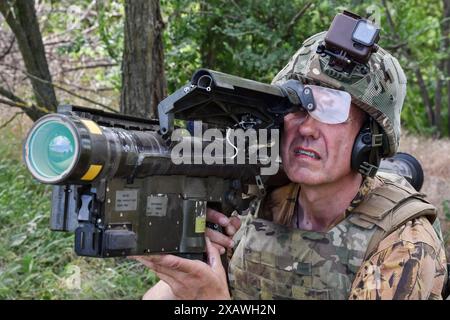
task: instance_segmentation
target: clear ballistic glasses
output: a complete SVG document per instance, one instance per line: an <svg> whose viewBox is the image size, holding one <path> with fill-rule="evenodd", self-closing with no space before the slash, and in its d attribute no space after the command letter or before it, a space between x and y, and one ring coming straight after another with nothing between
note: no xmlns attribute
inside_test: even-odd
<svg viewBox="0 0 450 320"><path fill-rule="evenodd" d="M305 94L309 88L312 92L315 107L311 111L303 108L299 111L295 112L296 117L303 122L309 115L316 120L322 123L329 124L338 124L343 123L348 120L351 102L351 97L349 93L344 91L313 85L305 85Z"/></svg>

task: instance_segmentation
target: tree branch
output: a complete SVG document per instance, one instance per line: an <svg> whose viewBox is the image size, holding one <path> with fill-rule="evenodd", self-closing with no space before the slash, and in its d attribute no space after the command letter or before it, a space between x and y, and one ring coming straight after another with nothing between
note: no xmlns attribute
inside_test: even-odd
<svg viewBox="0 0 450 320"><path fill-rule="evenodd" d="M11 106L11 107L15 107L22 108L23 106L23 105L18 103L12 102L11 101L0 98L0 103Z"/></svg>
<svg viewBox="0 0 450 320"><path fill-rule="evenodd" d="M88 98L75 93L54 83L53 82L53 86L58 89L67 93L73 96L91 103L102 107L112 112L117 113L119 112L113 108L110 107L101 103Z"/></svg>
<svg viewBox="0 0 450 320"><path fill-rule="evenodd" d="M14 114L11 118L1 125L0 126L0 130L7 126L10 123L19 115L24 114L24 112L18 112Z"/></svg>
<svg viewBox="0 0 450 320"><path fill-rule="evenodd" d="M8 82L8 80L7 80L2 72L0 72L0 77L1 81L0 83L2 82L7 86L7 90L11 92L12 92L10 84Z"/></svg>
<svg viewBox="0 0 450 320"><path fill-rule="evenodd" d="M111 67L116 66L119 64L117 63L100 63L98 64L81 66L65 69L62 70L61 73L65 73L72 72L80 70L88 69L103 68Z"/></svg>
<svg viewBox="0 0 450 320"><path fill-rule="evenodd" d="M35 8L35 2L26 0L16 0L14 1L0 1L0 10L16 38L18 46L22 56L25 67L28 73L40 78L45 79L51 82L51 76L49 70L44 47ZM57 102L56 96L53 87L43 83L31 79L31 83L36 101L37 105L41 107L47 107L56 110ZM42 115L36 109L33 113L26 113L35 120Z"/></svg>
<svg viewBox="0 0 450 320"><path fill-rule="evenodd" d="M92 89L73 84L74 83L68 83L65 81L64 81L60 83L60 84L71 87L78 90L90 92L97 94L100 92L108 91L112 91L116 88L112 87L104 87Z"/></svg>
<svg viewBox="0 0 450 320"><path fill-rule="evenodd" d="M69 43L73 41L64 39L62 40L54 41L44 42L44 46L51 46L65 43Z"/></svg>
<svg viewBox="0 0 450 320"><path fill-rule="evenodd" d="M31 103L28 103L18 97L8 90L4 89L5 88L0 87L0 95L1 95L9 99L10 100L5 100L0 98L0 103L2 103L8 105L12 107L16 107L20 108L26 112L28 116L30 114L34 115L39 111L42 113L47 113L51 112L47 109L39 106L37 106Z"/></svg>
<svg viewBox="0 0 450 320"><path fill-rule="evenodd" d="M393 45L389 45L385 46L385 50L386 49L390 51L395 51L399 49L408 45L408 42L406 41L404 42Z"/></svg>
<svg viewBox="0 0 450 320"><path fill-rule="evenodd" d="M14 102L0 98L0 103L7 105L11 107L14 107L22 109L24 113L28 115L33 114L31 115L36 115L38 111L45 114L50 112L48 110L37 106L33 104L31 104L24 102Z"/></svg>
<svg viewBox="0 0 450 320"><path fill-rule="evenodd" d="M388 7L386 0L382 0L382 3L386 11L386 17L389 24L391 30L396 38L398 39L398 37L396 33L396 28L393 20L389 10Z"/></svg>
<svg viewBox="0 0 450 320"><path fill-rule="evenodd" d="M303 7L291 20L288 24L284 35L283 38L289 36L291 32L295 25L298 21L305 13L309 7L314 3L312 2L307 2Z"/></svg>
<svg viewBox="0 0 450 320"><path fill-rule="evenodd" d="M5 52L0 55L0 60L1 60L10 53L11 49L12 49L15 42L15 37L12 37L11 41L10 42L10 43L5 51Z"/></svg>
<svg viewBox="0 0 450 320"><path fill-rule="evenodd" d="M1 87L0 88L0 95L1 95L7 98L12 101L16 102L17 103L25 103L24 101L15 95L10 91Z"/></svg>
<svg viewBox="0 0 450 320"><path fill-rule="evenodd" d="M112 112L113 112L117 113L118 111L113 108L110 107L101 103L80 95L75 93L72 91L67 89L56 83L45 80L35 76L22 69L6 64L2 64L2 65L19 71L29 78L34 79L34 80L48 84L54 87L55 88L67 93L73 96L91 103L102 107ZM46 109L45 109L47 113L50 112ZM17 97L13 95L13 96L17 98ZM1 95L1 90L0 93Z"/></svg>

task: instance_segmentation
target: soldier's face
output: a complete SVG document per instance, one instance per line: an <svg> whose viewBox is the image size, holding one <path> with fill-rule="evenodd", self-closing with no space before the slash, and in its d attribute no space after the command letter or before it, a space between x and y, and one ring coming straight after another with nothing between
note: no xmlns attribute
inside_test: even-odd
<svg viewBox="0 0 450 320"><path fill-rule="evenodd" d="M350 109L349 119L346 122L338 124L328 124L322 123L309 116L305 117L303 113L291 113L284 117L284 129L281 147L281 152L284 170L291 181L307 185L319 185L334 182L347 175L355 173L351 170L351 153L355 139L364 121L364 112L352 105Z"/></svg>

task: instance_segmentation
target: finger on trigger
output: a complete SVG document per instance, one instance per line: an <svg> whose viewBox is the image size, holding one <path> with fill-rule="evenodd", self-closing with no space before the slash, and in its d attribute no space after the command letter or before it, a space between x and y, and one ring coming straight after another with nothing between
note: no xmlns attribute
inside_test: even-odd
<svg viewBox="0 0 450 320"><path fill-rule="evenodd" d="M230 222L230 219L223 214L213 209L209 208L207 210L207 221L217 224L218 224L223 227L227 226Z"/></svg>

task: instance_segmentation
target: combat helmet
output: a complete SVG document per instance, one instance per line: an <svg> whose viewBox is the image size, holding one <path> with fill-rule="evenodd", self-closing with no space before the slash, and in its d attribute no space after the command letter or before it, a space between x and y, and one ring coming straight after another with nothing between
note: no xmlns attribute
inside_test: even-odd
<svg viewBox="0 0 450 320"><path fill-rule="evenodd" d="M330 56L317 53L318 47L322 45L327 32L321 32L305 40L301 47L292 57L288 63L273 79L272 84L280 85L291 79L299 80L304 83L315 84L348 92L351 96L353 103L367 113L380 126L384 142L379 156L388 157L395 155L399 145L400 131L400 115L406 93L406 77L397 59L380 47L372 54L366 64L357 64L351 73L339 72L330 64Z"/></svg>

